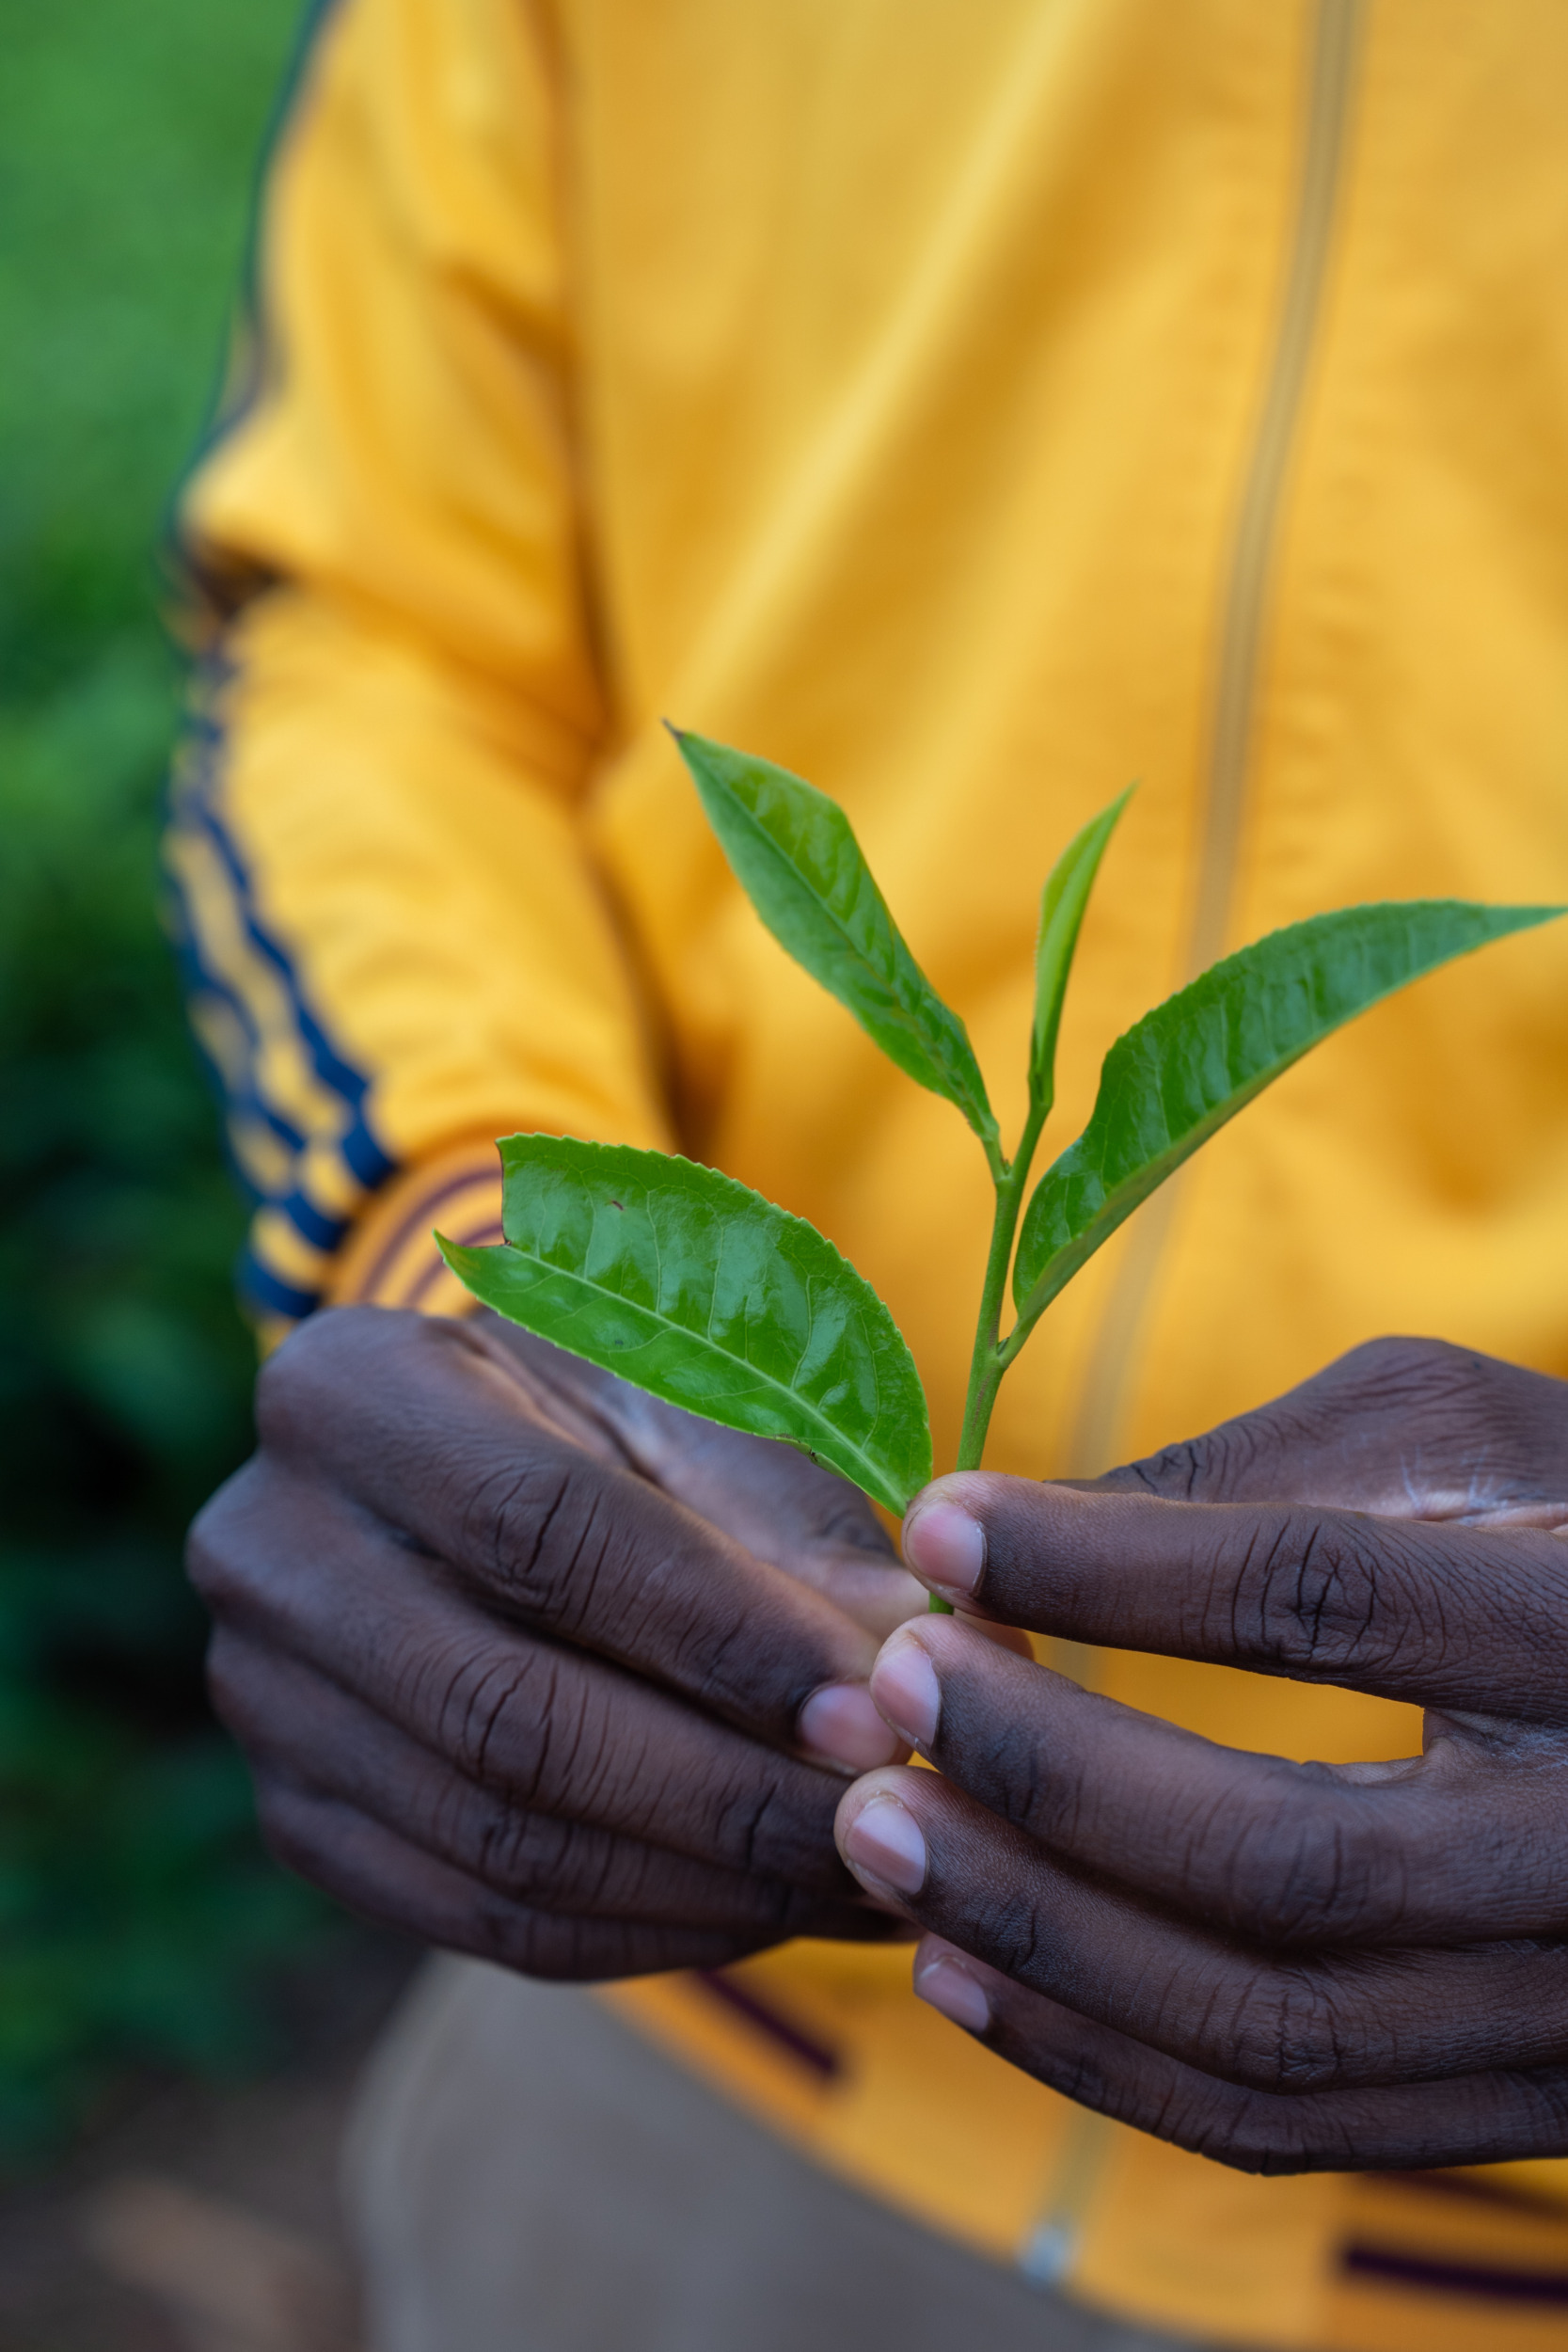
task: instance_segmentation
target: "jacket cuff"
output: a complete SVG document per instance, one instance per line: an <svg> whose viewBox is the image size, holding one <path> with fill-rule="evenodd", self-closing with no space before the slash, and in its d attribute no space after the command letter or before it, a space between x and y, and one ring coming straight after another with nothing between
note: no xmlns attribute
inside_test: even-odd
<svg viewBox="0 0 1568 2352"><path fill-rule="evenodd" d="M378 1192L336 1261L324 1298L325 1304L369 1303L448 1315L470 1312L477 1303L442 1261L433 1236L436 1227L451 1240L474 1247L501 1241L501 1175L495 1143L476 1139L451 1148L401 1175Z"/></svg>

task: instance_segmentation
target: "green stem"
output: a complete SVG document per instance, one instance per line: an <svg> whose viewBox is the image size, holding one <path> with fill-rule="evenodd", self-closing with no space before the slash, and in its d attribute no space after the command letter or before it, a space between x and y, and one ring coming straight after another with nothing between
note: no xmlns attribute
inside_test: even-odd
<svg viewBox="0 0 1568 2352"><path fill-rule="evenodd" d="M980 1468L988 1431L1001 1380L1011 1358L1000 1338L1000 1324L1015 1235L1033 1157L1051 1104L1048 1095L1033 1101L1015 1159L992 1170L995 1197L992 1231L981 1296L955 1470ZM932 1613L951 1613L950 1605L932 1596L928 1604Z"/></svg>
<svg viewBox="0 0 1568 2352"><path fill-rule="evenodd" d="M1018 1215L1016 1190L1010 1175L997 1186L990 1245L983 1286L955 1469L961 1470L980 1468L988 1427L1003 1369L999 1341L1000 1321L1013 1233Z"/></svg>

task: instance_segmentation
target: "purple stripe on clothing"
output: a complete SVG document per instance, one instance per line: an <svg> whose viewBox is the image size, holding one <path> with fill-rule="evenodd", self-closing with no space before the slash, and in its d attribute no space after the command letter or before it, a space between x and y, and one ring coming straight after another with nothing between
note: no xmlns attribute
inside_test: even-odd
<svg viewBox="0 0 1568 2352"><path fill-rule="evenodd" d="M424 1268L413 1288L405 1295L402 1303L407 1309L417 1309L436 1282L449 1271L444 1261L438 1258ZM497 1244L505 1238L499 1221L492 1221L471 1232L455 1234L448 1237L462 1246L470 1248Z"/></svg>
<svg viewBox="0 0 1568 2352"><path fill-rule="evenodd" d="M690 1980L822 2079L831 2080L842 2073L842 2060L838 2053L814 2039L790 2020L718 1971L694 1971Z"/></svg>
<svg viewBox="0 0 1568 2352"><path fill-rule="evenodd" d="M366 1295L373 1295L415 1230L434 1217L442 1203L486 1182L486 1172L473 1166L451 1175L431 1192L420 1194L404 1214L391 1234L384 1241L360 1287Z"/></svg>
<svg viewBox="0 0 1568 2352"><path fill-rule="evenodd" d="M1517 2306L1568 2309L1568 2272L1522 2270L1472 2264L1448 2263L1354 2242L1342 2249L1341 2268L1351 2275L1433 2294Z"/></svg>

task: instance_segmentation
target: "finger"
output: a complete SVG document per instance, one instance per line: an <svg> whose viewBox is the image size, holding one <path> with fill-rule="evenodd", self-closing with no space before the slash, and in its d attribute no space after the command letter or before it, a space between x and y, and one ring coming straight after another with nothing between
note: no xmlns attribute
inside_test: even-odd
<svg viewBox="0 0 1568 2352"><path fill-rule="evenodd" d="M285 1866L322 1887L352 1911L441 1948L461 1951L531 1976L571 1981L599 1980L677 1968L714 1968L766 1947L771 1939L762 1931L751 1934L541 1911L514 1899L432 1856L346 1804L278 1784L259 1792L259 1819L269 1849Z"/></svg>
<svg viewBox="0 0 1568 2352"><path fill-rule="evenodd" d="M1393 2170L1473 2165L1568 2153L1568 2070L1554 2067L1520 2074L1487 2073L1440 2082L1286 2096L1242 2087L1202 2073L1018 1984L935 1938L927 1938L915 1955L916 1994L1006 2060L1085 2106L1236 2169L1267 2175L1319 2170Z"/></svg>
<svg viewBox="0 0 1568 2352"><path fill-rule="evenodd" d="M1431 1706L1550 1722L1559 1720L1568 1656L1568 1547L1536 1527L1465 1528L1294 1505L1180 1503L1132 1492L1088 1493L995 1475L966 1473L939 1480L917 1499L904 1531L905 1554L917 1574L947 1599L1009 1623L1080 1641L1219 1662L1292 1678L1340 1685Z"/></svg>
<svg viewBox="0 0 1568 2352"><path fill-rule="evenodd" d="M583 1364L595 1382L594 1400L632 1467L744 1546L750 1554L820 1593L879 1641L927 1608L926 1589L900 1565L895 1548L865 1495L787 1443L751 1437L704 1421ZM1001 1627L989 1629L989 1638L1029 1656L1027 1638ZM546 1343L531 1342L533 1351L546 1350Z"/></svg>
<svg viewBox="0 0 1568 2352"><path fill-rule="evenodd" d="M334 1801L372 1819L420 1851L513 1900L542 1911L769 1936L849 1934L863 1904L810 1895L782 1880L732 1870L588 1825L522 1811L489 1788L469 1780L322 1676L283 1655L220 1632L210 1653L209 1675L219 1716L244 1743L261 1784Z"/></svg>
<svg viewBox="0 0 1568 2352"><path fill-rule="evenodd" d="M770 1569L637 1473L599 1459L520 1410L515 1384L483 1343L457 1323L348 1308L309 1319L267 1365L258 1390L258 1425L269 1455L294 1470L317 1470L386 1524L405 1533L515 1618L630 1666L765 1737L793 1744L801 1709L821 1688L863 1685L875 1653L869 1635L826 1599ZM879 1738L879 1721L866 1698L839 1701L837 1716Z"/></svg>
<svg viewBox="0 0 1568 2352"><path fill-rule="evenodd" d="M1363 1344L1282 1396L1191 1440L1110 1472L1095 1486L1208 1502L1297 1502L1350 1507L1389 1517L1558 1526L1568 1520L1568 1388L1562 1381L1439 1341L1386 1337Z"/></svg>
<svg viewBox="0 0 1568 2352"><path fill-rule="evenodd" d="M1227 1748L1098 1694L983 1642L961 1619L928 1617L893 1636L874 1669L870 1690L890 1725L977 1803L1073 1863L1117 1880L1139 1895L1262 1944L1448 1943L1560 1932L1568 1923L1568 1845L1560 1798L1568 1741L1536 1732L1488 1740L1434 1738L1424 1758L1340 1769Z"/></svg>
<svg viewBox="0 0 1568 2352"><path fill-rule="evenodd" d="M745 1871L754 1870L831 1895L846 1891L831 1839L832 1812L843 1779L755 1741L617 1667L498 1620L369 1518L319 1489L257 1467L231 1483L200 1562L203 1585L222 1622L314 1667L464 1774L520 1809L601 1828Z"/></svg>
<svg viewBox="0 0 1568 2352"><path fill-rule="evenodd" d="M1568 2059L1568 1951L1560 1944L1512 1943L1419 1952L1270 1956L1158 1913L1082 1872L1070 1870L930 1772L883 1770L856 1784L842 1802L836 1825L841 1852L871 1895L897 1901L921 1927L982 1958L1010 1978L1213 2076L1278 2093L1404 2082Z"/></svg>
<svg viewBox="0 0 1568 2352"><path fill-rule="evenodd" d="M906 1613L925 1604L925 1595L900 1568L896 1548L866 1495L792 1445L729 1429L672 1405L483 1310L468 1325L499 1346L521 1370L543 1408L608 1458L632 1468L742 1544L754 1556L810 1581L825 1576L833 1565L892 1571L892 1580L905 1588Z"/></svg>
<svg viewBox="0 0 1568 2352"><path fill-rule="evenodd" d="M927 1605L925 1592L901 1565L895 1547L869 1501L859 1489L785 1442L753 1438L682 1410L483 1310L468 1324L502 1350L535 1394L542 1412L604 1459L628 1466L766 1563L820 1593L878 1640Z"/></svg>
<svg viewBox="0 0 1568 2352"><path fill-rule="evenodd" d="M660 1407L659 1443L640 1454L640 1468L705 1519L727 1533L749 1552L843 1610L878 1640L927 1606L926 1591L901 1565L894 1543L860 1490L783 1442L749 1437ZM663 1417L686 1424L671 1431Z"/></svg>

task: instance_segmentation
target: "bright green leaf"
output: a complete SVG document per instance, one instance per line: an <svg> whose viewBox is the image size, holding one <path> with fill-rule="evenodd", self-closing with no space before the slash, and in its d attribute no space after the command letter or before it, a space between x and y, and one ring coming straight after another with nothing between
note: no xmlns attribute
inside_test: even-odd
<svg viewBox="0 0 1568 2352"><path fill-rule="evenodd" d="M669 1402L736 1429L797 1444L897 1513L931 1476L931 1444L925 1396L910 1351L883 1303L823 1235L735 1180L677 1156L538 1134L502 1140L504 1245L470 1248L437 1238L445 1259L476 1297L514 1322Z"/></svg>
<svg viewBox="0 0 1568 2352"><path fill-rule="evenodd" d="M1081 830L1056 863L1043 888L1036 960L1036 1004L1028 1081L1034 1100L1048 1110L1053 1099L1054 1060L1063 1002L1084 915L1104 851L1131 796L1131 787Z"/></svg>
<svg viewBox="0 0 1568 2352"><path fill-rule="evenodd" d="M728 861L767 928L792 957L846 1006L887 1056L912 1079L954 1103L994 1155L999 1132L965 1027L927 979L896 927L842 808L821 792L778 766L689 733L672 730Z"/></svg>
<svg viewBox="0 0 1568 2352"><path fill-rule="evenodd" d="M1025 1214L1014 1271L1014 1292L1022 1323L1028 1325L1130 1214L1217 1130L1308 1050L1369 1007L1433 968L1509 933L1541 924L1566 911L1556 907L1496 907L1460 901L1413 901L1350 908L1280 930L1218 963L1147 1015L1113 1045L1105 1059L1096 1105L1084 1132L1042 1177Z"/></svg>

